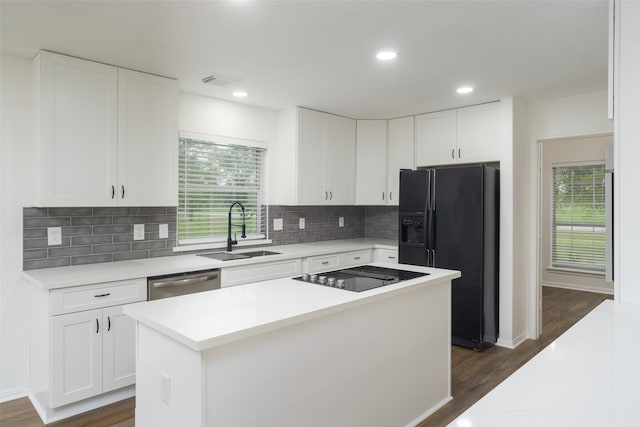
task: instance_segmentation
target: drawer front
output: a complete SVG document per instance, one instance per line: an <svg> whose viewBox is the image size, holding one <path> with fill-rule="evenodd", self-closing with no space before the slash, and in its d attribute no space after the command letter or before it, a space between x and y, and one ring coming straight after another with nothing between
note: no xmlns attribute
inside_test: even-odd
<svg viewBox="0 0 640 427"><path fill-rule="evenodd" d="M135 302L144 301L147 299L147 293L146 278L135 279L122 281L101 283L93 285L80 286L54 290L50 292L51 315L56 315L69 313L117 305Z"/></svg>
<svg viewBox="0 0 640 427"><path fill-rule="evenodd" d="M294 259L277 262L273 262L266 264L249 265L241 267L225 268L221 269L222 287L232 286L237 285L250 283L279 278L301 275L301 259Z"/></svg>
<svg viewBox="0 0 640 427"><path fill-rule="evenodd" d="M375 253L374 255L375 261L381 261L394 263L398 263L398 250L382 249L375 249Z"/></svg>
<svg viewBox="0 0 640 427"><path fill-rule="evenodd" d="M372 250L364 250L362 251L358 251L340 254L340 264L342 267L346 267L365 264L372 262Z"/></svg>
<svg viewBox="0 0 640 427"><path fill-rule="evenodd" d="M332 255L313 257L307 258L306 269L307 272L312 273L334 269L336 269L340 265L339 260L339 255Z"/></svg>

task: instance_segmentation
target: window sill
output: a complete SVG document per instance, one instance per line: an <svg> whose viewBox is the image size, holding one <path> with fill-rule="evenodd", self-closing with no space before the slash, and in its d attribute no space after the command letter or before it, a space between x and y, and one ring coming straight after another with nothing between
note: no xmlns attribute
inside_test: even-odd
<svg viewBox="0 0 640 427"><path fill-rule="evenodd" d="M177 246L173 248L173 252L188 252L205 250L210 249L226 249L226 242L211 242L213 243L200 244ZM238 244L233 245L234 248L241 247L258 246L262 245L271 244L273 240L265 239L259 239L255 240L238 241Z"/></svg>
<svg viewBox="0 0 640 427"><path fill-rule="evenodd" d="M547 271L553 273L573 275L593 277L600 277L605 278L605 272L585 270L567 268L559 267L555 267L551 266L546 268Z"/></svg>

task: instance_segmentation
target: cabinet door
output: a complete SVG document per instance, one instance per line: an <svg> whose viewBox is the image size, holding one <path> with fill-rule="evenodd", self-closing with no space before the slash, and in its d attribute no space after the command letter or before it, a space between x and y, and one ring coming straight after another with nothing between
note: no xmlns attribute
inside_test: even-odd
<svg viewBox="0 0 640 427"><path fill-rule="evenodd" d="M358 204L375 205L385 205L387 197L386 184L387 179L386 175L387 163L387 120L358 120L356 133L357 137L356 188L356 201Z"/></svg>
<svg viewBox="0 0 640 427"><path fill-rule="evenodd" d="M116 389L135 383L135 321L123 313L122 306L117 306L102 309L103 341L103 393Z"/></svg>
<svg viewBox="0 0 640 427"><path fill-rule="evenodd" d="M452 164L457 162L456 143L456 110L449 110L447 111L437 112L420 115L415 117L416 123L415 127L416 137L416 166L428 166Z"/></svg>
<svg viewBox="0 0 640 427"><path fill-rule="evenodd" d="M41 201L44 206L109 206L116 204L116 199L111 197L117 183L117 68L106 65L42 51L36 60L36 88L40 87L39 129L41 168Z"/></svg>
<svg viewBox="0 0 640 427"><path fill-rule="evenodd" d="M324 175L325 150L324 146L326 130L327 114L325 113L299 108L298 113L298 169L299 173L298 178L298 204L302 205L309 204L314 205L327 203L328 199L328 190L325 185Z"/></svg>
<svg viewBox="0 0 640 427"><path fill-rule="evenodd" d="M81 312L55 316L51 318L51 397L51 407L53 408L96 395L102 393L102 310L90 310Z"/></svg>
<svg viewBox="0 0 640 427"><path fill-rule="evenodd" d="M388 121L387 180L387 190L388 194L386 198L387 204L397 206L399 198L399 183L400 169L414 169L414 117L405 117Z"/></svg>
<svg viewBox="0 0 640 427"><path fill-rule="evenodd" d="M499 102L491 103L457 109L457 126L458 162L463 163L473 163L495 161L500 161L500 115Z"/></svg>
<svg viewBox="0 0 640 427"><path fill-rule="evenodd" d="M176 81L169 79L128 70L118 69L118 205L123 206L177 206L177 189L178 185L177 164L178 143L177 120L178 87Z"/></svg>
<svg viewBox="0 0 640 427"><path fill-rule="evenodd" d="M329 194L329 198L328 203L335 205L355 204L356 158L356 121L348 118L332 115L328 115L327 128L327 136L325 142L325 157L324 178Z"/></svg>

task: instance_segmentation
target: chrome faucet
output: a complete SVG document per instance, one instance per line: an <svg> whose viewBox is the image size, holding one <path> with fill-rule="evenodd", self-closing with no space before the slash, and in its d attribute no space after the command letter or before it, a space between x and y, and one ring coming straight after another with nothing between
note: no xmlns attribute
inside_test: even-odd
<svg viewBox="0 0 640 427"><path fill-rule="evenodd" d="M228 215L228 235L226 251L228 252L232 251L232 245L237 244L236 236L234 233L234 239L231 238L231 230L232 226L239 226L231 223L231 219L233 207L237 205L241 208L242 214L241 238L246 238L245 212L245 208L241 203L236 201L230 207Z"/></svg>

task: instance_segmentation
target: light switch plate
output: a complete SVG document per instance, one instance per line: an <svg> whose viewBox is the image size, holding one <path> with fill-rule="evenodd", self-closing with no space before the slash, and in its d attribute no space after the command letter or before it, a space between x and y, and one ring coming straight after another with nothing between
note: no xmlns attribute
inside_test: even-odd
<svg viewBox="0 0 640 427"><path fill-rule="evenodd" d="M134 240L144 240L145 236L145 229L144 224L134 224L133 228L134 232L134 236L133 237Z"/></svg>
<svg viewBox="0 0 640 427"><path fill-rule="evenodd" d="M279 231L283 230L283 219L281 218L274 218L273 221L273 230L275 231Z"/></svg>
<svg viewBox="0 0 640 427"><path fill-rule="evenodd" d="M62 245L61 227L48 227L47 230L48 246L58 245Z"/></svg>
<svg viewBox="0 0 640 427"><path fill-rule="evenodd" d="M164 239L164 238L168 238L168 224L160 224L159 227L159 238Z"/></svg>
<svg viewBox="0 0 640 427"><path fill-rule="evenodd" d="M339 227L344 227L344 217L339 217Z"/></svg>
<svg viewBox="0 0 640 427"><path fill-rule="evenodd" d="M305 218L299 218L299 229L305 229Z"/></svg>

